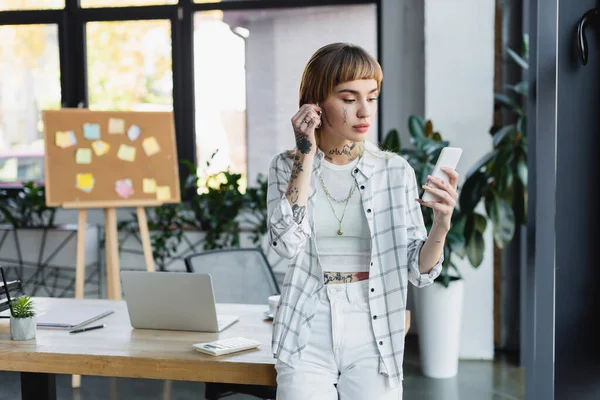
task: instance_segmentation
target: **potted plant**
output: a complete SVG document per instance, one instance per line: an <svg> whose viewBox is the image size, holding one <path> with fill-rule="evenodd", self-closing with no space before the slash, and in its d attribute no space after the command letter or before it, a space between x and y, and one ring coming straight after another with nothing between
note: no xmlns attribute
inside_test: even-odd
<svg viewBox="0 0 600 400"><path fill-rule="evenodd" d="M36 322L34 306L32 299L28 296L22 296L11 300L10 307L11 312L10 319L10 331L12 340L22 341L34 339L36 336Z"/></svg>
<svg viewBox="0 0 600 400"><path fill-rule="evenodd" d="M470 216L479 202L483 199L487 216L493 223L494 240L497 247L501 249L511 242L517 227L525 225L527 217L527 190L528 176L527 153L527 116L522 105L527 94L527 81L521 81L514 85L508 85L507 90L511 95L504 93L495 93L495 107L506 110L508 119L513 122L500 126L492 126L490 133L492 137L492 150L477 161L467 173L459 201L462 212ZM526 70L528 66L527 35L523 41L522 57L512 50L508 49L508 54L515 63ZM468 242L473 238L466 236Z"/></svg>
<svg viewBox="0 0 600 400"><path fill-rule="evenodd" d="M61 296L73 292L77 243L77 224L68 224L60 225L55 223L57 208L46 206L44 186L33 182L26 182L16 194L11 194L6 191L0 191L0 214L3 222L0 226L0 260L10 275L22 281L25 292L33 296L41 289L46 291L40 295ZM99 272L99 231L97 226L87 224L85 235L85 258L87 265L98 265L97 271L86 268L92 274Z"/></svg>
<svg viewBox="0 0 600 400"><path fill-rule="evenodd" d="M458 207L453 211L451 228L448 233L444 247L444 259L440 275L432 285L413 291L417 310L416 314L418 325L421 362L424 375L435 378L445 378L455 376L457 372L463 294L464 290L462 276L455 262L457 257L462 259L466 256L474 267L478 267L482 262L484 249L483 236L486 226L486 218L474 211L468 218ZM419 183L424 183L432 171L443 148L449 145L448 141L443 140L439 132L434 131L432 122L413 115L409 117L408 125L410 137L413 148L403 148L397 130L392 130L386 135L382 148L395 152L405 158L413 168ZM429 232L433 224L433 211L427 207L422 207L425 225ZM475 239L466 244L465 238L466 220L471 217L476 223L472 225L473 231L466 232ZM420 188L419 196L424 193Z"/></svg>

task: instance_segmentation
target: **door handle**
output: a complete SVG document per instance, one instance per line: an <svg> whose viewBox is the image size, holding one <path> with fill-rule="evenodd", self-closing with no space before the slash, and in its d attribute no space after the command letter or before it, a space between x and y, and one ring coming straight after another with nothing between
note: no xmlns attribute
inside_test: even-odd
<svg viewBox="0 0 600 400"><path fill-rule="evenodd" d="M586 31L587 27L591 24L598 26L598 22L600 21L600 10L596 8L588 10L582 17L578 25L577 33L578 49L582 64L587 66L588 58L588 48L589 48L586 35Z"/></svg>

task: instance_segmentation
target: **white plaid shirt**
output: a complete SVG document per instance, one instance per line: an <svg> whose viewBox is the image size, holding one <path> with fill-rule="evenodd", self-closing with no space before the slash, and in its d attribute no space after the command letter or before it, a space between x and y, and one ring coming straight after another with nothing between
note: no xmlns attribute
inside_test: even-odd
<svg viewBox="0 0 600 400"><path fill-rule="evenodd" d="M414 200L419 196L414 170L404 158L379 151L374 145L367 142L365 153L352 172L358 188L371 235L371 258L369 284L371 296L369 300L373 331L379 348L380 358L379 372L388 376L392 388L400 385L403 378L402 367L404 348L405 316L408 282L418 287L429 286L440 273L443 256L428 274L421 274L419 270L419 252L427 237L420 205ZM273 323L272 351L277 359L292 366L299 361L309 339L311 323L316 311L319 299L318 293L323 289L324 280L316 249L314 218L315 202L317 198L315 183L321 170L322 151L318 150L314 160L306 216L300 225L294 221L290 204L285 195L291 173L292 161L285 153L279 154L272 160L269 171L268 204L270 245L281 256L290 260L284 280L280 304Z"/></svg>

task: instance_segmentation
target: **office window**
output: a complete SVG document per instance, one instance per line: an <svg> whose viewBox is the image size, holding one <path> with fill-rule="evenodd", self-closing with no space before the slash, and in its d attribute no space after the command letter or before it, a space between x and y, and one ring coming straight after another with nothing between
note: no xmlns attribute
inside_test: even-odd
<svg viewBox="0 0 600 400"><path fill-rule="evenodd" d="M87 56L89 108L95 110L154 111L171 111L173 107L173 91L171 45L171 29L169 21L148 21L100 22L91 22L87 24Z"/></svg>
<svg viewBox="0 0 600 400"><path fill-rule="evenodd" d="M4 78L0 80L0 181L9 181L14 178L26 176L34 180L43 180L43 174L31 158L43 159L43 136L42 109L60 109L61 101L60 72L58 44L58 30L56 25L17 25L13 26L0 26L0 76ZM30 167L34 169L26 171Z"/></svg>
<svg viewBox="0 0 600 400"><path fill-rule="evenodd" d="M57 9L64 8L65 4L65 0L2 0L0 3L0 11L18 10L49 9Z"/></svg>
<svg viewBox="0 0 600 400"><path fill-rule="evenodd" d="M90 8L95 7L118 7L137 6L160 5L177 4L179 0L80 0L81 7L85 8L88 7Z"/></svg>
<svg viewBox="0 0 600 400"><path fill-rule="evenodd" d="M255 184L257 174L267 172L269 160L277 153L294 147L294 138L290 120L298 109L298 90L303 69L311 54L323 45L334 42L349 42L362 46L377 58L377 28L376 5L366 5L299 8L197 12L194 18L194 68L196 111L196 139L198 162L201 166L215 150L219 150L213 169L221 170L229 166L233 171L243 173L250 187ZM370 133L371 141L377 141L377 121L373 121Z"/></svg>

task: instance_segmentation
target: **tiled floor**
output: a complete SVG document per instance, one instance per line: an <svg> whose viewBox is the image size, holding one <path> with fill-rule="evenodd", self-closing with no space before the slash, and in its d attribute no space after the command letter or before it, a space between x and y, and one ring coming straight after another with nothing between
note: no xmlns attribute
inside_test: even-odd
<svg viewBox="0 0 600 400"><path fill-rule="evenodd" d="M404 400L524 400L524 371L509 361L461 361L459 368L459 373L456 378L441 380L424 378L420 372L416 342L409 335L405 365ZM204 399L204 385L199 383L174 381L170 382L140 379L124 379L93 377L82 377L82 387L78 390L71 390L71 376L59 375L57 379L57 397L61 400L181 400ZM20 398L20 379L18 373L10 373L2 372L0 376L0 400L15 400ZM237 395L226 398L232 400L256 399L250 396ZM356 399L360 400L377 400L375 399Z"/></svg>

